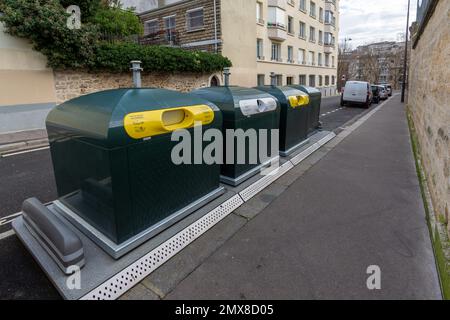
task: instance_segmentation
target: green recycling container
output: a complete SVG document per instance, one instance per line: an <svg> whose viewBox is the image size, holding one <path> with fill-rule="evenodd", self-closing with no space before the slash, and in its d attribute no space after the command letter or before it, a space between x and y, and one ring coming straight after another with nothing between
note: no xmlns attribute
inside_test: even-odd
<svg viewBox="0 0 450 320"><path fill-rule="evenodd" d="M308 114L309 96L300 90L286 86L261 86L256 88L256 89L267 92L276 98L279 102L281 108L280 117L280 130L279 135L280 139L279 146L281 156L285 157L291 154L307 142L308 128Z"/></svg>
<svg viewBox="0 0 450 320"><path fill-rule="evenodd" d="M279 122L280 110L279 105L276 99L268 93L254 89L235 86L224 86L220 87L214 87L204 88L192 91L192 94L196 95L215 104L222 111L223 119L223 132L224 142L223 155L224 163L221 168L221 181L234 187L253 176L259 173L262 168L270 163L273 158L278 156L278 149L275 155L271 155L271 130L279 128ZM238 149L239 139L235 135L233 139L227 137L226 130L233 130L235 132L241 128L244 132L250 132L247 130L253 130L257 137L252 142L250 138L244 141L245 162L238 161ZM267 145L267 149L263 159L259 156L260 146L260 139L266 137ZM231 164L227 159L227 146L234 149L233 162ZM267 136L260 136L260 130L266 130Z"/></svg>
<svg viewBox="0 0 450 320"><path fill-rule="evenodd" d="M118 245L134 239L153 236L222 193L224 188L220 186L220 165L193 164L194 151L188 160L181 164L173 161L172 152L181 141L171 141L172 133L178 129L185 129L192 134L194 130L194 122L203 124L196 127L204 131L210 128L222 129L222 116L220 110L213 104L194 95L167 90L143 88L108 90L79 97L57 106L49 113L46 122L58 193L58 206L70 212L71 217L96 240L106 238ZM194 150L194 139L190 139L189 146Z"/></svg>
<svg viewBox="0 0 450 320"><path fill-rule="evenodd" d="M290 85L290 87L300 90L306 93L310 96L310 104L308 108L308 133L312 133L318 129L320 125L319 121L321 104L321 93L318 89L311 87L300 85Z"/></svg>

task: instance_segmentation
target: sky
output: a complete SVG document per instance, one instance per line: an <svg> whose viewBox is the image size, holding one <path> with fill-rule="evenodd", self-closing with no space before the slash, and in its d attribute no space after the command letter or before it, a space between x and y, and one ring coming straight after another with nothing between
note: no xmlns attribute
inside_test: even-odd
<svg viewBox="0 0 450 320"><path fill-rule="evenodd" d="M340 0L340 31L339 35L341 43L346 38L351 38L350 45L353 48L364 44L386 40L391 41L403 41L399 34L404 35L406 30L407 0ZM415 21L417 0L411 0L410 24Z"/></svg>

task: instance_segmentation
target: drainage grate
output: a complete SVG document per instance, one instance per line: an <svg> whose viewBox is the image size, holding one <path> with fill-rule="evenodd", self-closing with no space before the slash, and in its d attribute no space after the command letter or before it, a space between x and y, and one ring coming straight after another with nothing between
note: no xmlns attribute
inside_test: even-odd
<svg viewBox="0 0 450 320"><path fill-rule="evenodd" d="M119 273L114 276L92 291L81 298L81 300L112 300L119 297L134 286L184 248L244 203L238 194L231 198L183 230Z"/></svg>
<svg viewBox="0 0 450 320"><path fill-rule="evenodd" d="M245 189L239 193L243 200L246 202L260 192L269 185L283 175L288 171L293 168L292 162L288 161L273 172L273 174L267 175L262 178Z"/></svg>
<svg viewBox="0 0 450 320"><path fill-rule="evenodd" d="M291 161L294 164L292 165L297 165L302 161L312 154L315 151L320 148L320 144L316 143L314 144L303 151L297 155L292 158Z"/></svg>
<svg viewBox="0 0 450 320"><path fill-rule="evenodd" d="M291 161L293 165L297 165L308 157L314 152L331 140L336 137L336 133L330 133L300 153L292 158Z"/></svg>

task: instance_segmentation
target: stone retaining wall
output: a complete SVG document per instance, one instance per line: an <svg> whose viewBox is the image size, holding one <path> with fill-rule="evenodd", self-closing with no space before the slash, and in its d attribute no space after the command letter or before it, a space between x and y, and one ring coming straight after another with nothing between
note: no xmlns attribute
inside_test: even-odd
<svg viewBox="0 0 450 320"><path fill-rule="evenodd" d="M58 104L70 99L86 94L103 90L117 88L125 88L133 86L131 73L93 73L80 71L62 70L55 70L54 75L56 98ZM142 87L153 87L177 90L183 92L187 92L197 88L209 86L211 74L168 74L142 73ZM218 74L218 79L222 79Z"/></svg>
<svg viewBox="0 0 450 320"><path fill-rule="evenodd" d="M450 83L449 79L450 71L450 29L449 25L450 17L450 1L439 1L435 10L419 39L416 48L412 50L409 85L408 104L412 114L421 148L421 152L434 207L439 220L445 220L450 234L449 220L450 202Z"/></svg>

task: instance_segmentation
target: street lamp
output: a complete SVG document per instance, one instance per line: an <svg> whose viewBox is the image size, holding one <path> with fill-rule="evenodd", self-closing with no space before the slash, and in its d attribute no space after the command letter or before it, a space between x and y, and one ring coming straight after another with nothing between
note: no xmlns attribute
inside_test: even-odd
<svg viewBox="0 0 450 320"><path fill-rule="evenodd" d="M404 103L405 99L406 82L407 70L408 47L409 28L409 24L410 4L410 0L408 0L407 20L406 29L405 45L404 60L403 80L402 85L401 102Z"/></svg>

